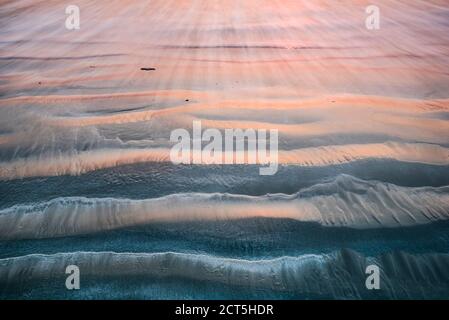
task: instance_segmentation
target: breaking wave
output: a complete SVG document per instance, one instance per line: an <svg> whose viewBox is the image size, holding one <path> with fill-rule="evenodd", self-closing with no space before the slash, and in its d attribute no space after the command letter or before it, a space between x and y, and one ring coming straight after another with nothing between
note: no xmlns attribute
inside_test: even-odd
<svg viewBox="0 0 449 320"><path fill-rule="evenodd" d="M399 252L385 254L378 257L365 257L351 250L342 250L330 254L314 255L305 255L294 257L285 256L275 259L253 261L224 258L207 255L172 253L134 253L88 252L62 253L51 255L41 255L37 254L0 260L0 283L2 283L1 295L6 298L20 282L22 289L28 283L51 279L47 285L50 294L54 295L65 289L52 288L52 281L63 278L66 266L74 264L78 266L83 275L83 289L80 293L92 298L90 287L98 286L102 279L107 279L109 283L119 281L121 277L126 277L128 286L118 291L107 291L95 290L93 298L99 298L103 295L122 297L128 295L132 291L135 298L148 297L151 286L157 281L177 279L177 290L170 290L168 286L160 288L152 298L170 297L178 299L177 292L195 284L213 284L222 286L218 298L226 298L226 292L230 289L239 290L242 298L249 290L252 297L261 297L267 291L278 296L285 295L306 298L332 298L339 299L384 298L388 299L409 298L447 298L449 281L449 254L435 254L413 255ZM365 284L366 278L365 267L372 264L379 266L382 286L381 290L367 290ZM216 292L216 286L209 286L203 294L208 294L212 287ZM197 296L201 293L197 290L192 290ZM34 295L38 295L39 288L34 290ZM90 282L93 277L95 281Z"/></svg>
<svg viewBox="0 0 449 320"><path fill-rule="evenodd" d="M40 238L80 234L158 222L176 222L202 220L223 220L258 217L286 218L309 222L316 222L324 226L345 226L355 228L371 228L411 226L449 219L449 187L429 187L411 188L375 181L366 181L345 175L340 175L334 181L318 184L302 190L293 195L279 194L268 194L264 196L252 196L225 194L185 193L151 199L137 200L113 198L93 198L75 197L57 198L50 201L36 204L14 206L0 211L0 237L4 239L19 238Z"/></svg>
<svg viewBox="0 0 449 320"><path fill-rule="evenodd" d="M96 170L130 164L149 162L170 162L170 150L165 148L104 148L106 149L76 152L69 154L60 153L52 156L44 156L24 158L0 163L0 180L8 180L28 177L73 175L77 175ZM282 165L321 166L335 165L369 159L390 159L405 162L419 163L435 165L449 165L449 149L441 146L430 144L388 142L390 143L344 145L338 146L327 146L307 148L292 150L279 150L278 163ZM224 160L224 152L221 156ZM246 163L248 158L245 155Z"/></svg>

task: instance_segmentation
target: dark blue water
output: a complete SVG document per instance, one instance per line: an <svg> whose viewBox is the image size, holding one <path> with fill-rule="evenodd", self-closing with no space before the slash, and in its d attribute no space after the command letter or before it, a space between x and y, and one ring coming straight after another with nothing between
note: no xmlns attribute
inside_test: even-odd
<svg viewBox="0 0 449 320"><path fill-rule="evenodd" d="M227 219L220 221L185 221L161 222L77 235L35 239L0 239L0 298L103 299L367 299L449 298L449 222L443 221L406 227L357 229L350 226L331 227L309 222L277 218L275 207L270 218ZM449 185L448 167L405 163L383 160L370 160L335 166L309 168L292 166L281 167L275 176L259 176L258 167L226 166L174 166L170 164L137 164L96 171L79 176L63 176L5 181L0 184L0 208L5 209L17 204L33 204L61 197L72 197L76 196L102 198L150 199L183 192L226 193L258 196L273 193L292 194L344 174L364 180L375 180L411 188L424 186L439 187ZM382 268L383 291L367 291L364 285L365 278L364 267L374 263ZM83 290L71 291L65 289L65 266L72 264L80 265ZM67 219L67 224L76 222ZM379 204L385 200L378 198Z"/></svg>

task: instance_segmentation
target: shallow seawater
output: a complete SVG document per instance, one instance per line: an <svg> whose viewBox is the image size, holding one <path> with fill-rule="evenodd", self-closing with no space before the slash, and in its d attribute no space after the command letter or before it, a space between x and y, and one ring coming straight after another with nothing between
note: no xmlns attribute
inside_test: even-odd
<svg viewBox="0 0 449 320"><path fill-rule="evenodd" d="M40 2L20 0L0 2L0 299L449 299L449 24L449 3L445 0L399 2L386 0L379 4L381 22L379 30L367 29L365 1L248 0L206 1L76 1L81 11L79 30L66 29L65 1ZM198 123L223 138L227 129L278 132L277 169L273 175L260 175L261 162L224 164L193 163L174 164L169 155L175 143L170 134L182 128L190 134ZM79 267L81 290L66 290L67 266ZM380 290L369 290L366 285L368 265L380 268ZM246 148L257 138L234 138Z"/></svg>

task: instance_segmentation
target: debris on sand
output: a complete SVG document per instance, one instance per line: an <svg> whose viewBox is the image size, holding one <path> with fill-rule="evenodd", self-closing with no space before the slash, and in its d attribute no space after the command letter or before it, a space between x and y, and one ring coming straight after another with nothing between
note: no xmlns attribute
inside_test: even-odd
<svg viewBox="0 0 449 320"><path fill-rule="evenodd" d="M145 71L154 71L157 69L155 68L151 68L144 67L140 68L140 70Z"/></svg>

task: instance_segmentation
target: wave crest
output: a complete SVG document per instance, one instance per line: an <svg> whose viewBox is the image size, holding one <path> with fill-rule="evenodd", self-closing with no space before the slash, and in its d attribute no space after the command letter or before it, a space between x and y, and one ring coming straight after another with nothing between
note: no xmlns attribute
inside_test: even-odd
<svg viewBox="0 0 449 320"><path fill-rule="evenodd" d="M39 238L71 235L87 233L158 222L177 222L201 220L225 220L260 217L279 218L286 218L309 222L317 222L324 226L344 226L356 228L400 227L423 224L441 220L447 220L449 216L449 187L425 187L417 188L403 187L376 181L365 181L346 175L341 175L332 181L312 186L292 195L280 194L268 194L264 196L254 196L223 194L190 193L171 195L159 198L138 200L111 198L91 198L77 197L57 198L47 202L29 205L18 205L0 211L0 238L6 239L17 238Z"/></svg>

